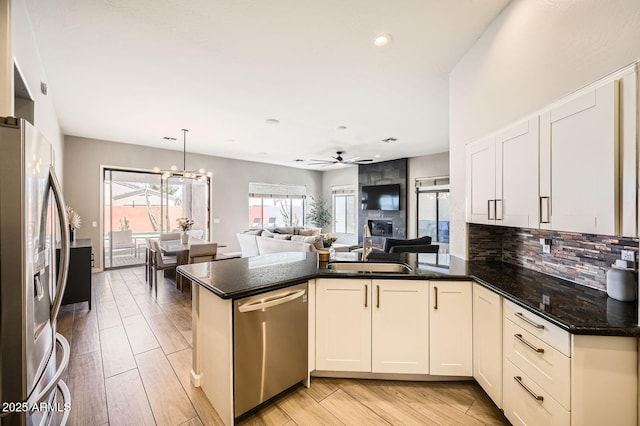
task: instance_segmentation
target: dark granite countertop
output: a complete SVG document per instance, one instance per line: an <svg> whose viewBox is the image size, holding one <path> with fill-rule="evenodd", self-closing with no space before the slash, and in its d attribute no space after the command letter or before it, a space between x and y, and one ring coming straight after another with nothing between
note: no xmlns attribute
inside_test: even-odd
<svg viewBox="0 0 640 426"><path fill-rule="evenodd" d="M405 263L413 269L410 273L372 273L337 271L328 269L318 261L316 253L280 253L257 257L228 259L220 261L179 266L177 272L224 299L237 299L288 286L316 278L356 278L438 280L472 279L573 334L627 336L640 337L640 328L637 323L637 306L635 302L621 302L608 298L606 293L524 268L498 262L469 262L449 255L423 254L372 254L367 261L377 262ZM337 262L351 262L360 260L358 254L350 253L338 254Z"/></svg>

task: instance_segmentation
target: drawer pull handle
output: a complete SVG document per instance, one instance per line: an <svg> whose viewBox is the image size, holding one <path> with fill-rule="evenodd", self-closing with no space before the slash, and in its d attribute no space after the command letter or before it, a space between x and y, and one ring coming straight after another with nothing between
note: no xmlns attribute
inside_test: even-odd
<svg viewBox="0 0 640 426"><path fill-rule="evenodd" d="M537 395L528 387L522 382L522 378L519 376L514 376L514 380L528 392L531 397L538 401L543 401L545 397Z"/></svg>
<svg viewBox="0 0 640 426"><path fill-rule="evenodd" d="M536 353L544 353L544 349L540 348L538 348L523 338L522 334L514 334L514 337Z"/></svg>
<svg viewBox="0 0 640 426"><path fill-rule="evenodd" d="M525 322L529 324L538 329L544 329L544 325L538 324L531 320L525 316L520 312L516 312L515 315Z"/></svg>

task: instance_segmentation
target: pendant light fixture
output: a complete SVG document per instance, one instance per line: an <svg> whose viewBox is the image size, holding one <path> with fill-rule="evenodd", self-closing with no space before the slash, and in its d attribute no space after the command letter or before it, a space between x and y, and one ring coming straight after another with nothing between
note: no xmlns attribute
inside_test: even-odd
<svg viewBox="0 0 640 426"><path fill-rule="evenodd" d="M178 170L177 165L172 165L169 170L163 170L158 167L154 167L153 171L156 173L162 173L162 178L165 180L173 176L178 176L182 182L184 178L196 179L194 180L203 181L207 177L211 178L212 173L206 171L202 168L197 171L187 170L186 165L186 135L189 130L187 129L180 129L183 133L183 163L182 170ZM164 137L165 140L175 140L175 138L168 137Z"/></svg>

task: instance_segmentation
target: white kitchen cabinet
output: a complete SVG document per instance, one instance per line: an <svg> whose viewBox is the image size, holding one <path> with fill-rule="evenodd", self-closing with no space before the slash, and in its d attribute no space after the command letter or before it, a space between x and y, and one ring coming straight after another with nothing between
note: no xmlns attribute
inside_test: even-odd
<svg viewBox="0 0 640 426"><path fill-rule="evenodd" d="M372 373L381 373L429 374L429 368L429 311L428 300L429 296L428 285L424 282L412 280L372 280Z"/></svg>
<svg viewBox="0 0 640 426"><path fill-rule="evenodd" d="M503 365L502 316L502 297L496 293L475 282L473 288L473 376L498 407L502 407L502 369Z"/></svg>
<svg viewBox="0 0 640 426"><path fill-rule="evenodd" d="M520 227L538 227L538 153L539 131L538 118L534 117L514 125L500 132L467 145L466 150L466 200L467 222Z"/></svg>
<svg viewBox="0 0 640 426"><path fill-rule="evenodd" d="M428 285L425 281L387 280L317 279L316 284L316 369L327 371L421 374L428 374Z"/></svg>
<svg viewBox="0 0 640 426"><path fill-rule="evenodd" d="M491 136L469 144L465 147L466 165L466 219L468 223L486 224L495 223L495 137Z"/></svg>
<svg viewBox="0 0 640 426"><path fill-rule="evenodd" d="M537 116L521 122L497 134L495 138L495 202L494 200L496 224L513 227L538 228L538 160L539 138L539 121Z"/></svg>
<svg viewBox="0 0 640 426"><path fill-rule="evenodd" d="M540 201L541 209L540 228L605 235L618 235L620 230L619 211L619 157L618 142L619 110L618 81L614 80L555 106L540 115Z"/></svg>
<svg viewBox="0 0 640 426"><path fill-rule="evenodd" d="M430 281L430 315L429 319L430 341L430 374L435 375L464 376L472 376L472 283L467 281L463 282L451 281Z"/></svg>
<svg viewBox="0 0 640 426"><path fill-rule="evenodd" d="M316 369L330 371L371 372L371 281L356 279L317 279L316 284Z"/></svg>

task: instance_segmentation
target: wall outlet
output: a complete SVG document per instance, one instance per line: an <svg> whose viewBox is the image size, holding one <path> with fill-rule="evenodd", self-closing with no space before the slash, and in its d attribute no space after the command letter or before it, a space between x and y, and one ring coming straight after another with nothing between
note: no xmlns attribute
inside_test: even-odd
<svg viewBox="0 0 640 426"><path fill-rule="evenodd" d="M92 227L95 228L97 227L97 221L92 221Z"/></svg>
<svg viewBox="0 0 640 426"><path fill-rule="evenodd" d="M544 246L543 244L543 253L548 254L552 253L551 252L550 246L551 247L549 244L545 244Z"/></svg>
<svg viewBox="0 0 640 426"><path fill-rule="evenodd" d="M542 303L545 305L550 305L550 297L548 295L544 295L543 293L542 298Z"/></svg>
<svg viewBox="0 0 640 426"><path fill-rule="evenodd" d="M635 252L631 250L622 250L621 253L621 258L622 260L635 261Z"/></svg>

